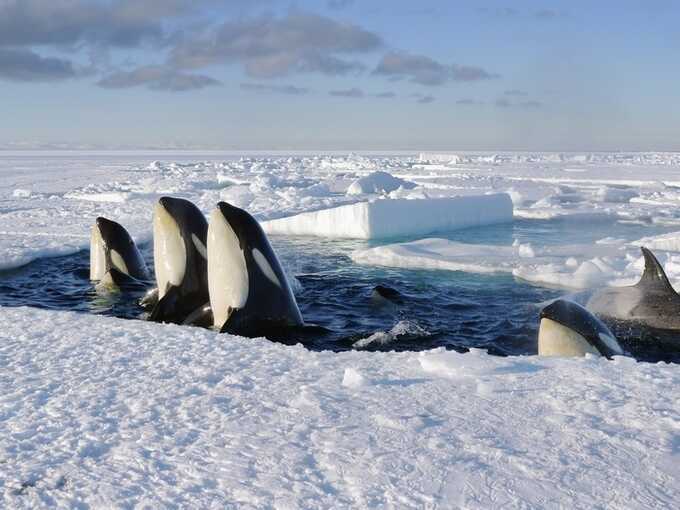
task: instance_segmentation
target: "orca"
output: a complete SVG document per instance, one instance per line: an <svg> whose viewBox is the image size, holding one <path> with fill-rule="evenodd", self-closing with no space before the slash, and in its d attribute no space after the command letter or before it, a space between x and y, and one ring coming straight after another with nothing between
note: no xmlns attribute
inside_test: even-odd
<svg viewBox="0 0 680 510"><path fill-rule="evenodd" d="M153 215L154 266L157 285L157 291L150 291L142 301L142 305L152 308L149 317L150 321L183 323L199 309L203 309L209 302L207 275L207 254L206 243L208 227L206 219L200 210L188 200L170 197L161 197L155 207Z"/></svg>
<svg viewBox="0 0 680 510"><path fill-rule="evenodd" d="M224 202L220 202L210 215L207 246L208 260L208 283L214 327L221 331L250 337L276 335L287 328L305 326L291 288L279 261L265 234L259 224L248 212Z"/></svg>
<svg viewBox="0 0 680 510"><path fill-rule="evenodd" d="M541 309L538 339L538 354L542 356L583 356L589 353L610 358L615 355L623 355L623 350L615 337L606 325L586 309L577 303L563 299L559 299Z"/></svg>
<svg viewBox="0 0 680 510"><path fill-rule="evenodd" d="M667 331L674 330L680 334L680 296L672 287L660 263L649 249L642 246L641 250L644 258L645 266L642 276L637 284L630 286L604 288L594 293L587 302L586 308L606 321L631 323L648 328Z"/></svg>
<svg viewBox="0 0 680 510"><path fill-rule="evenodd" d="M372 290L371 294L371 298L375 304L379 305L392 304L403 304L403 298L400 292L393 288L387 286L381 285L376 285Z"/></svg>
<svg viewBox="0 0 680 510"><path fill-rule="evenodd" d="M124 288L128 286L143 286L149 279L149 272L142 255L127 230L117 222L99 216L91 230L90 247L90 280L98 282L98 288Z"/></svg>

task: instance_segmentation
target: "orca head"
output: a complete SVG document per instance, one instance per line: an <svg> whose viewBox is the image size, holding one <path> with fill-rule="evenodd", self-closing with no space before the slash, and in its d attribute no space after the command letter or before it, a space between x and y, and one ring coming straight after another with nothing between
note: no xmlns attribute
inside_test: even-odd
<svg viewBox="0 0 680 510"><path fill-rule="evenodd" d="M188 200L170 197L161 197L155 206L153 216L154 265L160 300L171 286L181 286L190 267L197 266L205 266L206 252L207 222L200 210Z"/></svg>
<svg viewBox="0 0 680 510"><path fill-rule="evenodd" d="M210 215L207 244L208 258L208 284L210 300L213 316L214 326L221 328L226 322L234 311L242 308L246 305L250 291L249 286L249 277L246 252L249 246L247 234L254 226L260 228L256 221L249 214L242 210L224 202L220 202Z"/></svg>
<svg viewBox="0 0 680 510"><path fill-rule="evenodd" d="M132 238L124 227L118 223L99 216L92 229L90 247L90 280L102 280L108 271L114 269L125 275L140 279L148 279L148 270L144 261Z"/></svg>
<svg viewBox="0 0 680 510"><path fill-rule="evenodd" d="M538 354L545 356L583 356L589 353L603 356L610 358L615 355L622 355L623 351L615 337L604 323L583 307L571 301L558 299L541 310L538 340Z"/></svg>
<svg viewBox="0 0 680 510"><path fill-rule="evenodd" d="M261 226L254 217L244 210L221 201L211 214L208 237L208 286L215 327L224 330L232 314L237 311L241 311L229 327L241 332L258 328L264 323L275 323L296 326L304 324L293 293L278 258Z"/></svg>

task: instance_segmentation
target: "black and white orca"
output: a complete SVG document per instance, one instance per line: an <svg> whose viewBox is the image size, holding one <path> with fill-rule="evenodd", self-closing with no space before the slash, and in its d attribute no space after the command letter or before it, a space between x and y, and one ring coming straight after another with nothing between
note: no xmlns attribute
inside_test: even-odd
<svg viewBox="0 0 680 510"><path fill-rule="evenodd" d="M208 283L214 327L221 331L252 337L278 333L285 328L303 326L303 320L290 285L276 255L260 225L248 212L221 201L210 215L207 246L208 262Z"/></svg>
<svg viewBox="0 0 680 510"><path fill-rule="evenodd" d="M149 272L143 257L132 238L125 228L117 222L99 216L91 230L90 247L90 280L98 282L98 288L124 288L128 285L141 285L149 279Z"/></svg>
<svg viewBox="0 0 680 510"><path fill-rule="evenodd" d="M577 303L562 299L558 299L542 309L540 313L540 322L538 340L538 354L542 356L583 356L589 353L610 358L615 355L623 355L623 350L615 337L606 325L586 309Z"/></svg>
<svg viewBox="0 0 680 510"><path fill-rule="evenodd" d="M616 287L608 287L595 292L585 306L592 312L606 320L635 323L646 327L664 330L675 330L680 334L680 297L670 283L661 265L651 251L646 248L641 247L645 263L644 271L638 283L632 286Z"/></svg>
<svg viewBox="0 0 680 510"><path fill-rule="evenodd" d="M154 267L158 291L151 293L142 301L153 308L148 319L160 322L184 323L196 321L196 310L203 310L209 301L207 274L207 253L206 244L208 225L205 217L199 209L190 201L178 198L162 197L155 206L153 216Z"/></svg>

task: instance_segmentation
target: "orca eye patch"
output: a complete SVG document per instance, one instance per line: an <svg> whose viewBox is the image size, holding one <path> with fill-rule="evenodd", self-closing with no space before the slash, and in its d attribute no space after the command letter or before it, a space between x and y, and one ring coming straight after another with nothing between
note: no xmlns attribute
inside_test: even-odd
<svg viewBox="0 0 680 510"><path fill-rule="evenodd" d="M196 235L192 233L191 236L192 241L196 249L203 258L207 260L207 251L206 247Z"/></svg>
<svg viewBox="0 0 680 510"><path fill-rule="evenodd" d="M264 255L255 247L251 252L254 260L260 269L263 274L273 283L277 286L281 288L281 284L274 271Z"/></svg>

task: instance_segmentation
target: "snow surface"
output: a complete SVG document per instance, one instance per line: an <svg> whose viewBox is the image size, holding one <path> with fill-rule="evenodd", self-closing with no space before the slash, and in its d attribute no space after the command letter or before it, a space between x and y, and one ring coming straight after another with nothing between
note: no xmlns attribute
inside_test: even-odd
<svg viewBox="0 0 680 510"><path fill-rule="evenodd" d="M434 232L505 223L512 221L512 201L506 193L448 198L418 199L385 199L342 206L335 208L305 213L290 217L267 221L262 226L266 233L278 234L343 238L376 239L427 234Z"/></svg>
<svg viewBox="0 0 680 510"><path fill-rule="evenodd" d="M672 508L680 497L680 397L677 392L680 376L675 365L637 363L627 358L542 359L537 357L498 358L477 350L464 354L436 350L422 353L314 352L261 340L249 340L193 328L26 308L0 309L0 361L0 426L1 500L6 508L65 507L320 508L450 508L545 507Z"/></svg>
<svg viewBox="0 0 680 510"><path fill-rule="evenodd" d="M466 355L438 350L421 353L368 352L361 349L410 332L407 320L357 342L355 351L337 354L233 337L200 329L38 309L0 307L0 506L10 508L61 507L402 508L673 508L680 499L680 375L676 365L638 363L628 358L543 359L536 357L495 358L475 349ZM346 194L352 183L379 170L417 186L380 191L386 204L507 193L514 206L514 216L528 222L561 221L575 233L605 221L680 231L680 153L458 153L437 155L311 154L0 152L0 270L15 267L40 257L70 253L87 247L93 219L102 214L122 223L138 241L150 241L152 204L164 193L191 199L206 213L221 199L247 209L262 222L365 202L375 196ZM540 285L581 286L633 283L643 269L638 244L652 246L676 287L680 280L679 233L603 239L594 244L570 239L556 246L536 240L509 245L473 244L473 228L466 243L429 239L402 246L356 243L355 260L373 264L398 255L408 267L507 272Z"/></svg>

